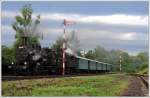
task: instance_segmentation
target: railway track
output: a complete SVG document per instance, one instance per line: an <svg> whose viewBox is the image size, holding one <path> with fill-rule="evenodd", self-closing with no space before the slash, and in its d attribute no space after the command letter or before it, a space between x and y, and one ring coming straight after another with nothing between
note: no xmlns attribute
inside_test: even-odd
<svg viewBox="0 0 150 98"><path fill-rule="evenodd" d="M91 76L100 75L107 74L105 73L96 73L98 74L92 73L94 74L82 74L68 75L63 75L65 76L59 75L49 75L35 76L2 76L2 81L11 81L22 80L35 79L49 78L57 78L70 77L83 76ZM116 73L106 73L108 74L114 74Z"/></svg>
<svg viewBox="0 0 150 98"><path fill-rule="evenodd" d="M139 77L142 81L146 88L149 89L148 77L143 76L139 76Z"/></svg>
<svg viewBox="0 0 150 98"><path fill-rule="evenodd" d="M46 78L50 78L63 77L58 75L53 76L55 75L51 76L2 76L2 81L13 81L20 80L33 79L39 79Z"/></svg>
<svg viewBox="0 0 150 98"><path fill-rule="evenodd" d="M130 74L133 75L140 78L140 79L147 89L149 89L149 88L148 75L135 74Z"/></svg>
<svg viewBox="0 0 150 98"><path fill-rule="evenodd" d="M50 75L44 76L45 75L41 76L2 76L2 81L11 81L24 80L38 79L47 78L57 78L70 77L83 76L83 75L63 75L65 76L59 75ZM84 75L84 76L85 76L86 75Z"/></svg>

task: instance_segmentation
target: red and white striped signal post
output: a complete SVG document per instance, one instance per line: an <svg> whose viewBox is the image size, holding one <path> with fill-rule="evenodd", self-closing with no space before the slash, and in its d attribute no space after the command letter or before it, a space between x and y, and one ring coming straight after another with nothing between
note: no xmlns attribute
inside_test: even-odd
<svg viewBox="0 0 150 98"><path fill-rule="evenodd" d="M63 48L63 66L62 75L65 75L65 50L67 49L66 42L67 41L66 36L66 26L72 24L76 23L73 21L69 21L65 19L64 19L63 23L64 27L64 32L63 37L64 35L63 39L64 37Z"/></svg>

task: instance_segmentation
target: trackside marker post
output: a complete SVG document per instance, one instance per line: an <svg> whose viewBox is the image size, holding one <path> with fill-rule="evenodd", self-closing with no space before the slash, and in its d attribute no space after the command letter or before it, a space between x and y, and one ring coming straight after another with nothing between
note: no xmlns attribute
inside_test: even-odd
<svg viewBox="0 0 150 98"><path fill-rule="evenodd" d="M121 66L122 68L121 62L122 64L122 58L120 54L120 73L122 69Z"/></svg>

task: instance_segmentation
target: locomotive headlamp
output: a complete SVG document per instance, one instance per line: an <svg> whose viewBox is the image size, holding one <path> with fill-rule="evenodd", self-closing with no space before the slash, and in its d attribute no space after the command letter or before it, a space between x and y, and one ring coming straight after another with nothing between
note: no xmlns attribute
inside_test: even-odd
<svg viewBox="0 0 150 98"><path fill-rule="evenodd" d="M27 65L27 62L25 60L24 64Z"/></svg>

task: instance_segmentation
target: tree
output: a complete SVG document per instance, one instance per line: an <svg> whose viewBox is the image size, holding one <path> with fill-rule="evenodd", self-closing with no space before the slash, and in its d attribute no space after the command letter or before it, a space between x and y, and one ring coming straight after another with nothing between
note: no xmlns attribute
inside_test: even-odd
<svg viewBox="0 0 150 98"><path fill-rule="evenodd" d="M97 47L93 50L89 50L86 55L87 58L93 59L98 61L107 62L108 62L108 58L107 54L108 56L108 51L104 49L104 48L100 46L95 46Z"/></svg>
<svg viewBox="0 0 150 98"><path fill-rule="evenodd" d="M94 50L95 59L99 61L108 62L107 55L108 55L108 51L104 49L104 48L100 46L96 46L96 48Z"/></svg>
<svg viewBox="0 0 150 98"><path fill-rule="evenodd" d="M21 10L21 15L17 15L15 18L15 22L12 24L12 28L16 31L16 35L15 36L16 40L15 45L16 45L20 44L21 40L21 36L24 35L25 35L29 36L29 40L31 44L34 43L39 43L38 36L33 36L37 27L40 22L40 15L38 15L36 20L34 21L33 22L32 16L33 10L31 6L32 5L25 5Z"/></svg>
<svg viewBox="0 0 150 98"><path fill-rule="evenodd" d="M10 64L11 62L15 62L15 55L14 48L12 47L7 47L3 45L2 46L2 64Z"/></svg>
<svg viewBox="0 0 150 98"><path fill-rule="evenodd" d="M148 60L148 53L144 52L142 52L140 53L136 56L142 60L142 61L147 62Z"/></svg>
<svg viewBox="0 0 150 98"><path fill-rule="evenodd" d="M107 60L108 63L113 64L113 70L119 70L120 65L119 67L119 65L120 61L119 63L120 59L120 55L121 51L119 50L110 50L112 51L108 51Z"/></svg>
<svg viewBox="0 0 150 98"><path fill-rule="evenodd" d="M148 73L148 65L150 65L148 64L148 53L147 52L142 52L137 55L137 58L139 58L143 62L138 66L138 69L140 72L141 70L145 70ZM146 69L146 70L145 69Z"/></svg>

